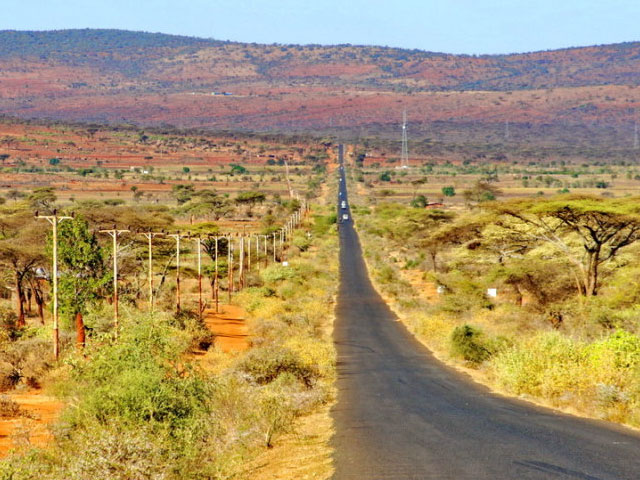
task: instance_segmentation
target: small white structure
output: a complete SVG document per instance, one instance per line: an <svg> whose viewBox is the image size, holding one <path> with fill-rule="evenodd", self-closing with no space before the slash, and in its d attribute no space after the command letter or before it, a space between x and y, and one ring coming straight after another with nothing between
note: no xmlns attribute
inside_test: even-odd
<svg viewBox="0 0 640 480"><path fill-rule="evenodd" d="M446 290L446 287L442 285L438 285L436 289L437 293L440 294L444 294Z"/></svg>
<svg viewBox="0 0 640 480"><path fill-rule="evenodd" d="M487 289L487 296L491 297L492 298L496 298L497 296L497 288L491 288Z"/></svg>
<svg viewBox="0 0 640 480"><path fill-rule="evenodd" d="M287 267L289 266L289 262L287 261L283 261L282 264L282 266Z"/></svg>

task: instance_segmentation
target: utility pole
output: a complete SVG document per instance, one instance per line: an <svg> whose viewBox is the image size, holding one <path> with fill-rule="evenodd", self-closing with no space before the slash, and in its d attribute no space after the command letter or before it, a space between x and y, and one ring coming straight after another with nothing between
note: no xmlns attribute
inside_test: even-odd
<svg viewBox="0 0 640 480"><path fill-rule="evenodd" d="M245 255L244 246L244 235L241 234L239 238L240 247L239 250L239 268L238 291L242 290L244 287L244 253Z"/></svg>
<svg viewBox="0 0 640 480"><path fill-rule="evenodd" d="M635 124L634 133L634 149L636 149L637 150L640 146L639 131L638 127L638 123L636 120Z"/></svg>
<svg viewBox="0 0 640 480"><path fill-rule="evenodd" d="M216 234L215 238L215 242L214 265L214 288L215 308L215 312L219 314L219 284L218 261L218 242L219 238Z"/></svg>
<svg viewBox="0 0 640 480"><path fill-rule="evenodd" d="M49 216L40 216L36 210L35 217L39 219L45 219L51 223L53 230L52 234L53 250L52 280L53 312L53 348L55 361L59 359L59 330L58 309L57 266L57 246L58 248L57 231L58 223L64 220L72 219L72 216L57 216L57 211L53 209L53 215Z"/></svg>
<svg viewBox="0 0 640 480"><path fill-rule="evenodd" d="M273 260L275 264L276 262L276 234L274 231L273 236Z"/></svg>
<svg viewBox="0 0 640 480"><path fill-rule="evenodd" d="M182 236L179 232L176 234L169 234L168 236L175 238L176 242L176 312L180 314L181 308L180 281L180 240Z"/></svg>
<svg viewBox="0 0 640 480"><path fill-rule="evenodd" d="M197 235L194 239L196 243L197 255L198 286L199 296L198 304L199 308L198 309L199 314L198 315L199 319L202 320L203 307L202 296L202 271L201 248L201 237Z"/></svg>
<svg viewBox="0 0 640 480"><path fill-rule="evenodd" d="M259 235L256 235L256 261L255 259L256 268L259 272L260 268L260 264L259 253L260 255L259 248Z"/></svg>
<svg viewBox="0 0 640 480"><path fill-rule="evenodd" d="M260 236L264 237L264 255L265 269L268 265L268 246L267 248L268 235L262 235Z"/></svg>
<svg viewBox="0 0 640 480"><path fill-rule="evenodd" d="M101 230L99 232L108 234L112 237L113 243L113 288L114 320L115 338L118 339L119 321L119 313L118 282L118 266L117 262L118 248L117 238L122 234L130 231L126 229L119 230L114 227L113 229Z"/></svg>
<svg viewBox="0 0 640 480"><path fill-rule="evenodd" d="M228 295L228 302L230 305L233 291L233 244L232 237L228 235Z"/></svg>
<svg viewBox="0 0 640 480"><path fill-rule="evenodd" d="M247 271L250 272L251 270L251 235L248 235L247 240Z"/></svg>
<svg viewBox="0 0 640 480"><path fill-rule="evenodd" d="M142 235L147 239L148 243L148 272L149 294L149 311L153 313L154 305L153 277L153 267L152 244L152 240L154 236L165 235L162 233L150 232L141 232Z"/></svg>

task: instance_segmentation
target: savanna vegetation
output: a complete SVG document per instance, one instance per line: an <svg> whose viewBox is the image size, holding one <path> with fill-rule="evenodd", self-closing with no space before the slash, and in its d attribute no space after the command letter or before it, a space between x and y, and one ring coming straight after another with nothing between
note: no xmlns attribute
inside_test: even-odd
<svg viewBox="0 0 640 480"><path fill-rule="evenodd" d="M143 198L117 202L100 198L68 199L55 186L15 189L0 208L0 419L24 419L28 429L14 431L14 454L0 462L0 479L61 478L243 478L252 476L252 459L267 449L277 449L281 435L294 431L297 420L331 402L335 360L330 338L337 265L335 216L318 202L311 208L308 201L323 194L325 147L320 147L311 165L283 165L282 156L265 157L263 165L281 168L282 195L260 187L244 188L245 181L224 193L178 175L162 201ZM15 400L15 393L43 390L65 404L46 445L30 443L29 421L36 419ZM215 334L207 326L206 317L229 302L246 312L247 346L236 351L221 350ZM59 359L53 355L52 226L44 217L57 216ZM239 162L224 166L230 177L252 175L257 165ZM120 230L116 239L118 275L114 282L113 230ZM313 473L329 478L330 462L323 462ZM58 168L64 160L46 167ZM201 247L199 271L197 245ZM123 175L141 175L134 170Z"/></svg>
<svg viewBox="0 0 640 480"><path fill-rule="evenodd" d="M637 280L640 251L640 205L638 197L577 194L535 195L513 195L509 200L490 180L470 186L463 194L465 201L455 206L448 202L426 208L407 197L388 200L372 195L365 185L356 189L362 169L351 169L352 197L353 215L362 238L371 274L380 291L391 301L410 329L442 358L474 370L474 376L505 392L588 415L636 426L640 425L640 289Z"/></svg>
<svg viewBox="0 0 640 480"><path fill-rule="evenodd" d="M54 444L47 450L32 450L21 456L12 457L0 465L1 478L123 478L238 478L245 471L247 462L259 451L276 443L279 435L292 429L296 418L330 401L335 359L329 335L333 291L336 285L335 240L331 225L319 214L307 225L314 233L314 241L290 254L290 266L271 265L253 278L250 287L239 293L235 301L246 306L251 315L252 347L246 353L232 356L213 349L196 360L192 352L201 345L202 328L193 312L186 311L179 315L160 312L154 314L142 313L132 307L126 307L117 343L109 330L92 335L83 353L67 348L61 364L50 363L46 369L54 388L69 404L56 428ZM11 349L28 349L28 343L46 343L42 331L26 328L9 344ZM104 309L91 309L91 317L97 322L110 323Z"/></svg>

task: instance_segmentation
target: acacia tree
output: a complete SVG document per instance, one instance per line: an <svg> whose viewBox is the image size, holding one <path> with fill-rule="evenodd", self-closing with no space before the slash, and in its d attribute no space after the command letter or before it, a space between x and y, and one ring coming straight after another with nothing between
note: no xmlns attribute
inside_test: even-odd
<svg viewBox="0 0 640 480"><path fill-rule="evenodd" d="M52 210L57 199L55 193L55 189L52 187L40 187L33 190L31 194L29 194L27 198L29 202L30 207L36 210L48 211Z"/></svg>
<svg viewBox="0 0 640 480"><path fill-rule="evenodd" d="M78 347L83 347L85 343L85 331L83 317L91 303L95 302L99 297L99 292L110 284L111 276L110 270L105 267L104 253L98 242L95 234L89 231L88 224L83 218L77 218L71 221L62 222L59 226L58 235L58 259L62 274L59 280L59 295L61 312L75 319L76 337ZM48 245L51 247L51 237Z"/></svg>
<svg viewBox="0 0 640 480"><path fill-rule="evenodd" d="M498 196L502 194L502 191L493 185L486 181L477 181L473 187L463 192L463 195L467 203L480 203L495 200Z"/></svg>
<svg viewBox="0 0 640 480"><path fill-rule="evenodd" d="M256 203L262 204L266 200L266 196L264 193L256 191L250 191L246 192L241 192L236 196L235 201L238 205L248 205L247 212L248 216L252 216L252 210Z"/></svg>
<svg viewBox="0 0 640 480"><path fill-rule="evenodd" d="M483 227L485 227L489 220L482 216L456 218L453 222L451 217L444 217L421 237L418 244L420 248L428 254L431 260L434 273L438 271L438 258L441 252L449 247L464 244L478 238Z"/></svg>
<svg viewBox="0 0 640 480"><path fill-rule="evenodd" d="M25 297L25 283L32 270L44 261L44 254L38 245L44 238L43 230L36 225L31 214L23 211L9 214L0 218L0 265L10 270L13 276L13 284L16 294L16 313L18 318L17 322L20 327L25 325L25 313L24 309Z"/></svg>
<svg viewBox="0 0 640 480"><path fill-rule="evenodd" d="M574 267L578 288L581 294L587 296L597 295L600 282L600 267L617 256L621 249L640 239L640 207L639 198L609 199L586 196L565 196L547 200L520 200L492 206L501 215L518 221L500 223L504 228L516 231L532 240L548 242L561 252Z"/></svg>
<svg viewBox="0 0 640 480"><path fill-rule="evenodd" d="M233 209L229 203L229 201L212 190L202 190L195 193L189 202L184 205L180 211L187 214L198 217L202 217L211 216L216 220L232 211Z"/></svg>
<svg viewBox="0 0 640 480"><path fill-rule="evenodd" d="M229 242L227 238L223 237L219 237L217 241L218 272L216 273L215 268L213 264L208 265L205 269L205 274L209 277L212 299L214 299L217 283L227 274L228 270L227 258L229 246ZM206 252L213 262L215 262L216 256L216 239L209 237L202 240L202 249Z"/></svg>

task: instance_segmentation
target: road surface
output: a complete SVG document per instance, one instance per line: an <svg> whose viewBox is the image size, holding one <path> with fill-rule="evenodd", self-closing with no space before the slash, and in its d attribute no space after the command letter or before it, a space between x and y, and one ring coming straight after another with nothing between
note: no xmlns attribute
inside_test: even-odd
<svg viewBox="0 0 640 480"><path fill-rule="evenodd" d="M338 200L338 219L346 211L350 218L340 223L341 286L338 298L335 340L338 352L338 401L333 411L336 428L334 440L335 480L351 479L526 480L531 479L640 480L640 435L608 423L577 418L495 395L469 380L462 374L441 364L407 331L372 287L363 260L358 238L353 228L350 211L341 208L341 200L348 201L344 178L340 183L341 194Z"/></svg>

